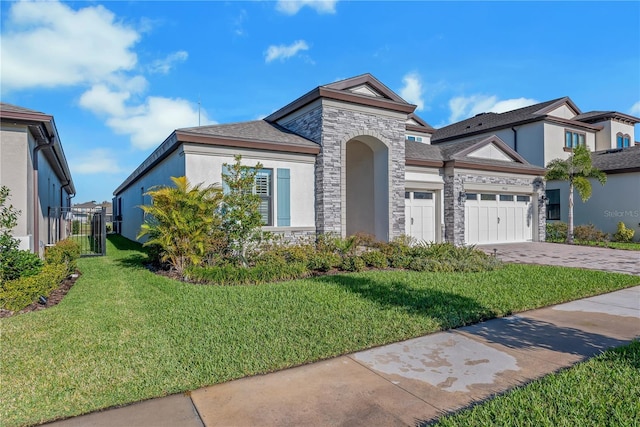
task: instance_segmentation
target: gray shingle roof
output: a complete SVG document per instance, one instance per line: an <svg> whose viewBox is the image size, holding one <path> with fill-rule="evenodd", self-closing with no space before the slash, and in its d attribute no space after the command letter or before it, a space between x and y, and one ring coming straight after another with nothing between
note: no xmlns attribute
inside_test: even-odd
<svg viewBox="0 0 640 427"><path fill-rule="evenodd" d="M640 118L618 112L614 111L592 111L580 114L579 114L572 118L572 120L579 121L587 123L595 123L609 119L614 118L619 119L632 124L638 123L640 122Z"/></svg>
<svg viewBox="0 0 640 427"><path fill-rule="evenodd" d="M607 173L618 173L636 171L640 171L640 145L636 145L631 147L618 149L613 149L594 152L592 154L592 165L597 168Z"/></svg>
<svg viewBox="0 0 640 427"><path fill-rule="evenodd" d="M26 113L37 114L41 114L45 115L45 113L38 111L6 103L0 103L0 111L5 112Z"/></svg>
<svg viewBox="0 0 640 427"><path fill-rule="evenodd" d="M196 127L177 129L180 131L207 136L254 141L266 142L279 144L303 146L318 147L317 144L274 123L270 123L264 120L255 120L257 121L242 122L226 124Z"/></svg>
<svg viewBox="0 0 640 427"><path fill-rule="evenodd" d="M531 120L531 121L544 118L544 114L536 114L539 110L543 110L555 103L570 99L566 97L556 99L533 105L502 113L482 113L468 119L437 129L432 138L433 143L450 138L463 136L495 129L507 127L516 123Z"/></svg>
<svg viewBox="0 0 640 427"><path fill-rule="evenodd" d="M441 150L439 146L412 141L407 140L405 143L405 158L408 159L420 160L439 161L443 161Z"/></svg>
<svg viewBox="0 0 640 427"><path fill-rule="evenodd" d="M477 145L482 146L481 143L488 140L494 140L498 137L487 137L485 136L460 142L454 141L432 145L411 141L405 141L405 159L410 160L443 161L462 160L467 163L473 163L480 167L487 167L488 169L506 167L513 169L521 169L526 173L531 173L533 171L542 175L545 169L537 167L530 164L520 157L517 161L510 162L472 157L467 156L469 150L473 150L473 146Z"/></svg>

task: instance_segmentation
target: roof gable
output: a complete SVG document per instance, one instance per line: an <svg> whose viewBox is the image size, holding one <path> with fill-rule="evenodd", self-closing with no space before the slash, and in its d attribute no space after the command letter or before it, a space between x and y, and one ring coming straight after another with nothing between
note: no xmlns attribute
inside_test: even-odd
<svg viewBox="0 0 640 427"><path fill-rule="evenodd" d="M417 106L407 102L370 74L364 74L355 77L320 86L314 89L266 117L266 121L275 122L280 120L308 105L320 99L328 99L348 103L355 104L408 114L412 113Z"/></svg>
<svg viewBox="0 0 640 427"><path fill-rule="evenodd" d="M536 111L532 114L544 116L545 115L563 118L564 119L571 119L582 112L580 110L573 102L569 97L563 97Z"/></svg>
<svg viewBox="0 0 640 427"><path fill-rule="evenodd" d="M330 84L321 86L328 89L353 93L360 95L371 96L379 98L383 98L397 102L408 104L407 102L372 75L368 73L362 75L338 81Z"/></svg>
<svg viewBox="0 0 640 427"><path fill-rule="evenodd" d="M482 159L495 160L510 162L514 162L514 159L508 155L495 144L492 142L488 144L478 148L468 154L467 156L470 157Z"/></svg>

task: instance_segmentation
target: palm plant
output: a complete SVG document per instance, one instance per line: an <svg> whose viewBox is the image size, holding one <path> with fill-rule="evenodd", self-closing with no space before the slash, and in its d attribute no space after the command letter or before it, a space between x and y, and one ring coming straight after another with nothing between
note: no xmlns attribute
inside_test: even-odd
<svg viewBox="0 0 640 427"><path fill-rule="evenodd" d="M222 197L222 189L216 185L205 187L200 184L191 187L186 177L170 177L176 187L162 186L152 187L146 194L152 197L152 204L140 206L146 214L145 220L137 237L149 236L144 246L157 245L160 249L160 260L169 263L180 275L188 266L201 264L209 252L222 244L223 236L220 227L222 221L218 212Z"/></svg>
<svg viewBox="0 0 640 427"><path fill-rule="evenodd" d="M573 218L574 196L574 187L578 193L582 201L585 202L591 197L592 191L592 185L588 178L596 178L603 186L606 182L607 178L605 173L592 166L591 154L585 145L580 145L574 149L570 157L565 160L559 159L555 159L548 163L545 178L548 180L553 180L568 181L569 185L568 229L566 243L573 244L573 233L574 227Z"/></svg>

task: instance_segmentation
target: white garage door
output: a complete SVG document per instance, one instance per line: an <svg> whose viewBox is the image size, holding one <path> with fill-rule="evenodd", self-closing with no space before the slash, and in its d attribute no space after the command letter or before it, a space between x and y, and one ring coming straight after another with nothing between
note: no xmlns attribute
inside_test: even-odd
<svg viewBox="0 0 640 427"><path fill-rule="evenodd" d="M419 241L432 242L436 240L435 229L435 206L434 195L432 192L420 191L407 191L405 194L405 233Z"/></svg>
<svg viewBox="0 0 640 427"><path fill-rule="evenodd" d="M465 204L465 244L476 244L531 241L533 226L533 209L531 196L527 195L480 193L467 193L467 200Z"/></svg>

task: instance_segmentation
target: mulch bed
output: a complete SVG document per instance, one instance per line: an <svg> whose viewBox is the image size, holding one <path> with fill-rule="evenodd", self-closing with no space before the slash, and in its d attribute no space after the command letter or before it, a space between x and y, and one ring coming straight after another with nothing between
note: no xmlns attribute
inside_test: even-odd
<svg viewBox="0 0 640 427"><path fill-rule="evenodd" d="M51 292L45 304L42 304L35 302L23 309L17 312L3 309L0 309L0 318L10 317L16 315L45 309L57 305L64 297L75 283L80 275L80 271L75 271L77 272L63 280L59 287Z"/></svg>

